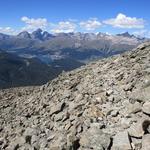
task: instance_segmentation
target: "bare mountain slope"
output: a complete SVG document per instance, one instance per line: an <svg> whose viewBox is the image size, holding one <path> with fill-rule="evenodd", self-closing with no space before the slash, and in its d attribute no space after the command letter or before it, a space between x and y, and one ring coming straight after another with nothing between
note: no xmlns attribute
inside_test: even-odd
<svg viewBox="0 0 150 150"><path fill-rule="evenodd" d="M30 59L24 58L19 57L15 55L9 54L3 51L0 51L0 88L4 88L20 86L39 85L46 83L49 80L53 79L57 74L56 70L47 65L43 63L39 60L34 58Z"/></svg>
<svg viewBox="0 0 150 150"><path fill-rule="evenodd" d="M52 63L54 64L48 65L45 63L36 58L26 58L20 57L16 55L5 52L0 50L0 88L8 88L13 87L26 86L41 85L47 83L48 81L53 79L57 77L63 70L65 71L69 71L79 67L84 64L72 59L67 58L53 61L55 62Z"/></svg>
<svg viewBox="0 0 150 150"><path fill-rule="evenodd" d="M62 74L57 78L43 86L39 87L4 90L0 91L0 145L1 149L10 150L8 149L19 150L26 149L45 150L49 149L54 150L149 150L150 140L150 75L150 43L145 43L130 52L120 55L94 62L70 72Z"/></svg>

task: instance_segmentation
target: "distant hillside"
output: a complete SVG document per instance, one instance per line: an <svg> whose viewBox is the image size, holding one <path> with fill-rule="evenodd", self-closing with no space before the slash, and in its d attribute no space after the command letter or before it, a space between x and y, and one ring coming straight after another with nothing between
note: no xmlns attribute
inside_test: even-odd
<svg viewBox="0 0 150 150"><path fill-rule="evenodd" d="M57 68L57 70L63 71L61 70L65 71L68 71L78 68L83 65L85 64L83 63L82 63L73 59L69 58L65 58L63 59L59 59L52 62L51 65L52 66L55 68Z"/></svg>
<svg viewBox="0 0 150 150"><path fill-rule="evenodd" d="M70 59L55 61L53 66L48 65L36 58L25 58L19 57L13 54L10 54L0 50L0 88L4 88L20 86L39 85L43 84L52 79L56 77L64 70L64 71L68 71L79 67L84 64L76 61L74 61Z"/></svg>
<svg viewBox="0 0 150 150"><path fill-rule="evenodd" d="M0 88L13 87L17 86L36 85L40 85L45 83L49 80L57 76L56 75L55 70L51 68L37 59L28 59L24 58L24 59L14 55L6 53L7 52L1 51L0 52Z"/></svg>

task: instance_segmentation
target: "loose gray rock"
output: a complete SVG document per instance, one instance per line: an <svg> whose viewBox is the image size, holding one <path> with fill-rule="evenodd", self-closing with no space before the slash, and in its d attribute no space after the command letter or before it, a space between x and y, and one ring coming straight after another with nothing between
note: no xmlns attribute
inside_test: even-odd
<svg viewBox="0 0 150 150"><path fill-rule="evenodd" d="M127 150L132 150L129 140L129 137L127 131L123 131L125 132L120 132L114 136L113 140L113 144L111 150L124 150L122 149Z"/></svg>
<svg viewBox="0 0 150 150"><path fill-rule="evenodd" d="M141 120L136 123L131 125L131 126L128 130L130 136L136 137L139 138L143 136L144 132L142 125L143 121L144 120Z"/></svg>
<svg viewBox="0 0 150 150"><path fill-rule="evenodd" d="M92 149L90 148L98 150L108 149L109 146L111 141L110 140L110 135L103 133L100 129L92 127L93 128L91 128L87 131L81 135L80 143L81 149Z"/></svg>
<svg viewBox="0 0 150 150"><path fill-rule="evenodd" d="M135 138L131 137L132 144L131 142L131 144L133 149L138 150L140 150L142 147L142 139L138 138Z"/></svg>
<svg viewBox="0 0 150 150"><path fill-rule="evenodd" d="M65 105L65 103L63 102L55 105L54 103L53 107L51 107L50 111L50 115L57 114L62 111Z"/></svg>
<svg viewBox="0 0 150 150"><path fill-rule="evenodd" d="M143 105L142 110L143 112L149 115L150 115L150 102L145 102Z"/></svg>
<svg viewBox="0 0 150 150"><path fill-rule="evenodd" d="M150 150L150 134L147 134L143 136L142 139L142 150Z"/></svg>
<svg viewBox="0 0 150 150"><path fill-rule="evenodd" d="M150 99L150 91L149 93L150 89L150 85L149 87L137 90L136 91L132 93L131 98L132 98L139 101L144 102L149 101Z"/></svg>
<svg viewBox="0 0 150 150"><path fill-rule="evenodd" d="M118 114L119 113L118 110L115 110L111 112L111 116L114 117L116 117Z"/></svg>
<svg viewBox="0 0 150 150"><path fill-rule="evenodd" d="M136 102L133 104L130 103L127 107L127 111L129 114L133 113L137 113L137 112L141 111L141 104L138 102Z"/></svg>

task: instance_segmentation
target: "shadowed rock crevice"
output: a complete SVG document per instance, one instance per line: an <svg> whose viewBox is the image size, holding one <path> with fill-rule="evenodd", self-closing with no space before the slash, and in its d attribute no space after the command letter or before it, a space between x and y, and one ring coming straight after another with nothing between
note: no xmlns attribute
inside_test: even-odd
<svg viewBox="0 0 150 150"><path fill-rule="evenodd" d="M150 120L145 120L142 124L142 129L143 127L144 134L149 134L150 132Z"/></svg>
<svg viewBox="0 0 150 150"><path fill-rule="evenodd" d="M73 142L73 150L78 150L80 147L79 139L77 139L77 140Z"/></svg>

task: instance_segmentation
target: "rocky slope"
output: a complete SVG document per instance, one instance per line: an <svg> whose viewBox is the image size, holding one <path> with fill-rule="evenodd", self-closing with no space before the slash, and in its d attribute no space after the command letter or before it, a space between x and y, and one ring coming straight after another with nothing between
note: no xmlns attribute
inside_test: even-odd
<svg viewBox="0 0 150 150"><path fill-rule="evenodd" d="M141 45L137 48L130 52L120 55L94 62L68 73L63 73L57 78L43 86L39 87L35 87L5 90L0 90L0 148L7 150L88 150L149 150L150 140L150 59L150 43L146 43Z"/></svg>

